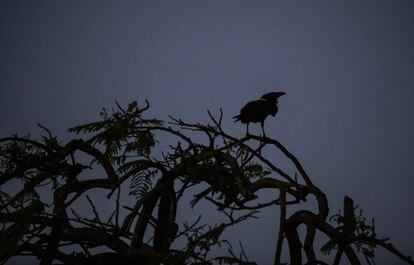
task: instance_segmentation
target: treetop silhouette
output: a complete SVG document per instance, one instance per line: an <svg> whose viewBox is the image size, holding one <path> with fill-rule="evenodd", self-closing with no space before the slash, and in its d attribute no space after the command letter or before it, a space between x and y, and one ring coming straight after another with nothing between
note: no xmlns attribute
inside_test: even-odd
<svg viewBox="0 0 414 265"><path fill-rule="evenodd" d="M171 117L169 123L143 116L150 106L147 101L142 108L134 101L124 108L117 103L110 113L103 109L99 121L74 127L68 130L76 135L74 139L63 143L47 129L39 124L46 134L39 139L16 135L0 139L0 221L1 225L0 246L0 261L5 263L14 256L27 255L36 257L42 265L61 264L256 264L249 260L240 242L240 254L221 236L225 230L251 218L256 218L257 211L263 208L276 206L280 209L274 263L282 265L287 259L291 265L313 264L328 264L331 259L334 265L346 258L350 264L361 264L362 258L369 264L373 263L377 245L396 255L408 264L414 264L412 259L398 251L388 240L377 236L374 222L368 222L360 210L356 214L353 199L344 197L344 211L330 217L327 196L313 182L297 158L279 141L263 136L248 135L238 139L223 130L223 112L216 118L209 112L210 124L190 123ZM177 220L177 213L182 205L184 197L192 196L192 208L202 201L209 201L227 218L226 222L215 224L201 224L201 217L191 223L187 220ZM264 149L280 153L292 163L298 173L292 176L279 166L278 160L264 155ZM110 201L105 210L113 207L106 219L91 191L98 190ZM167 149L159 151L157 138L162 133L176 138ZM287 210L291 205L301 206L305 200L315 200L317 208L296 210L288 217ZM315 250L315 237L319 232L330 238L319 251ZM274 189L274 197L269 202L258 196L259 190ZM228 249L228 255L216 256L213 250L217 245ZM174 244L180 237L185 239L185 246L177 249ZM299 228L302 224L306 228L305 237L301 240ZM290 255L283 258L282 249L286 244ZM127 185L129 189L129 198L126 202L123 189ZM204 137L191 137L195 132Z"/></svg>

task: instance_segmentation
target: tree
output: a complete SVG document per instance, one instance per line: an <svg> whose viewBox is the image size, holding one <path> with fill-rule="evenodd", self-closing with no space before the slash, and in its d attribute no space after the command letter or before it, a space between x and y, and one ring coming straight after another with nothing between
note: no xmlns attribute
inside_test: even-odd
<svg viewBox="0 0 414 265"><path fill-rule="evenodd" d="M281 264L283 243L288 243L290 265L313 264L327 264L325 257L315 250L315 233L324 233L329 239L321 248L321 254L335 253L334 264L346 257L350 264L360 264L363 257L369 265L373 260L375 247L380 246L396 255L409 264L414 264L411 258L400 253L387 239L377 237L374 222L368 224L361 211L356 214L352 198L345 197L343 214L337 214L330 218L327 197L312 181L299 161L279 140L251 135L239 139L225 132L222 127L222 111L217 119L209 112L211 124L191 123L171 117L167 124L159 120L145 118L144 113L150 106L139 107L137 102L132 102L125 110L118 103L109 115L104 108L99 121L68 129L78 137L63 144L47 129L40 125L47 134L38 140L28 136L13 136L0 139L0 163L1 167L0 186L0 221L1 225L0 248L0 261L4 263L13 256L28 255L37 257L42 265L48 265L57 262L61 264L168 264L256 264L248 259L241 246L241 254L236 254L227 241L221 237L224 230L249 218L254 218L259 209L276 206L280 208L279 232L276 246L274 264ZM193 187L204 188L193 195L192 206L204 200L212 203L229 221L216 225L202 225L199 218L192 224L185 222L178 224L176 214L183 197L192 193ZM266 148L280 152L292 162L297 172L294 177L288 174L262 152ZM114 204L110 215L105 222L90 192L97 189L102 190ZM177 138L161 155L153 154L158 142L156 137L162 133ZM292 205L298 205L313 198L317 203L317 211L302 209L287 217L286 208ZM122 187L129 185L129 194L135 203L131 208L122 202ZM273 200L265 201L256 195L262 189L273 189L275 195ZM228 256L214 256L210 250L217 245L228 247ZM186 238L186 245L181 249L172 248L172 244L180 237ZM85 210L87 206L75 207L80 200L88 201L90 214L80 214L78 210ZM301 224L307 228L303 243L300 238L298 228ZM194 133L203 134L206 140L195 141L196 137L189 137ZM4 188L12 183L19 188ZM97 247L104 247L102 251L92 251Z"/></svg>

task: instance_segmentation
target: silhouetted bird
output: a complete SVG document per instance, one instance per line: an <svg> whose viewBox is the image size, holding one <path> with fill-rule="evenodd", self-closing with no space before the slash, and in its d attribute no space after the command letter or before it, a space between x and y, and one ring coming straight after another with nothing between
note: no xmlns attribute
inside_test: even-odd
<svg viewBox="0 0 414 265"><path fill-rule="evenodd" d="M275 116L278 111L277 102L279 97L286 94L285 92L272 92L263 95L260 100L257 100L249 102L242 108L239 115L233 117L234 122L240 121L242 123L247 123L247 136L249 133L249 122L257 123L260 121L263 133L263 136L265 136L264 125L264 121L268 115Z"/></svg>

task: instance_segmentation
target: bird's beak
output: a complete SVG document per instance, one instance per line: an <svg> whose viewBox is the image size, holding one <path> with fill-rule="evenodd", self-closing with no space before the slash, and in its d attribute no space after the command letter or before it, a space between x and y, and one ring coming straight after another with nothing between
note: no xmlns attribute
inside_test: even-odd
<svg viewBox="0 0 414 265"><path fill-rule="evenodd" d="M283 92L277 92L277 96L279 97L284 95L287 93Z"/></svg>

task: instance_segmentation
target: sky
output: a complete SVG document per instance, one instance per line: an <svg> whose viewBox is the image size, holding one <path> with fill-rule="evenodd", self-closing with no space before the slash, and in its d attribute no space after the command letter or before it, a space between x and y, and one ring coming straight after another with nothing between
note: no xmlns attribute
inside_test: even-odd
<svg viewBox="0 0 414 265"><path fill-rule="evenodd" d="M406 0L387 1L353 0L276 1L216 0L193 1L20 1L2 0L0 6L0 137L31 131L35 136L41 133L35 122L46 126L63 139L71 139L64 129L95 120L101 108L112 106L115 100L123 104L136 100L142 103L146 98L151 102L150 116L165 119L170 115L189 121L208 121L207 110L217 113L221 107L224 112L224 129L236 136L244 136L245 127L230 120L245 103L271 91L283 91L288 94L279 99L279 112L276 117L266 120L266 134L279 140L300 159L316 185L326 193L330 201L331 214L337 213L345 195L351 196L368 217L375 217L378 234L390 237L396 247L409 255L414 255L414 247L411 243L414 232L414 191L414 119L414 2ZM230 235L248 242L245 246L247 254L261 265L270 264L273 257L276 232L277 210L271 209L262 213L260 220ZM399 260L382 251L377 251L378 264L402 264ZM260 126L251 126L252 133L260 133Z"/></svg>

